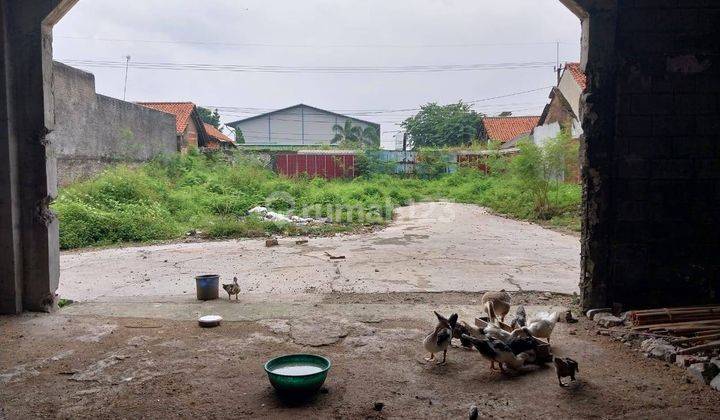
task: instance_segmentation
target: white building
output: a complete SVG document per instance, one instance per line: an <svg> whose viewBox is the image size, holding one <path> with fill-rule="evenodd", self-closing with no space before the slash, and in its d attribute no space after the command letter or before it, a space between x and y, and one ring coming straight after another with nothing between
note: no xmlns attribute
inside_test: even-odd
<svg viewBox="0 0 720 420"><path fill-rule="evenodd" d="M302 104L294 106L263 114L226 124L226 125L242 132L246 145L279 146L294 146L330 144L336 134L335 125L345 126L346 121L363 130L373 126L379 136L381 125Z"/></svg>
<svg viewBox="0 0 720 420"><path fill-rule="evenodd" d="M581 68L579 63L566 63L565 68L557 87L553 88L550 95L550 103L546 106L540 119L532 134L533 140L537 145L542 145L548 140L556 137L562 129L568 130L574 138L579 138L583 133L580 121L579 122L581 96L586 87L587 79Z"/></svg>

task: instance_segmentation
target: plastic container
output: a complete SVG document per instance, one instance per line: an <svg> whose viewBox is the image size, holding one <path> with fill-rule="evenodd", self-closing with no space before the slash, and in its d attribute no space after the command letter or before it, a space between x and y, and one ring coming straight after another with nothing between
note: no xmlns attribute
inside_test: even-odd
<svg viewBox="0 0 720 420"><path fill-rule="evenodd" d="M331 363L327 358L318 355L302 354L294 354L279 357L271 360L266 363L264 367L272 386L280 393L290 396L301 397L313 395L321 388L326 379Z"/></svg>
<svg viewBox="0 0 720 420"><path fill-rule="evenodd" d="M219 275L201 275L195 277L196 281L196 287L197 299L203 301L219 299Z"/></svg>

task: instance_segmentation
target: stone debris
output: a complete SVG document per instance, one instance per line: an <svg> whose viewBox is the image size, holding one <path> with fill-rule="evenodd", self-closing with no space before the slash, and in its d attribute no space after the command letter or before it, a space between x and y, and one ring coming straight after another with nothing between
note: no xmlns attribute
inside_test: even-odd
<svg viewBox="0 0 720 420"><path fill-rule="evenodd" d="M675 364L680 367L686 368L693 364L702 363L708 361L708 358L703 356L689 355L677 355L676 357Z"/></svg>
<svg viewBox="0 0 720 420"><path fill-rule="evenodd" d="M273 238L274 239L267 239L265 242L265 246L267 247L271 247L278 246L279 244L278 240Z"/></svg>
<svg viewBox="0 0 720 420"><path fill-rule="evenodd" d="M659 338L650 338L641 342L641 350L645 353L647 357L659 359L671 363L675 363L675 353L677 349L667 341Z"/></svg>
<svg viewBox="0 0 720 420"><path fill-rule="evenodd" d="M609 313L605 313L601 313L595 314L593 319L598 325L602 327L607 328L618 326L624 324L624 320Z"/></svg>
<svg viewBox="0 0 720 420"><path fill-rule="evenodd" d="M596 315L600 313L609 313L611 312L611 308L599 308L595 309L591 309L586 312L586 317L590 319L591 320L593 320Z"/></svg>
<svg viewBox="0 0 720 420"><path fill-rule="evenodd" d="M697 363L690 365L686 372L686 375L693 380L698 382L702 384L710 384L720 373L720 369L715 364L708 362L702 363Z"/></svg>
<svg viewBox="0 0 720 420"><path fill-rule="evenodd" d="M257 215L268 221L283 223L289 223L299 225L320 224L328 222L328 219L324 218L317 219L311 218L305 218L293 215L286 215L272 211L265 207L258 206L249 210L247 214L253 215Z"/></svg>

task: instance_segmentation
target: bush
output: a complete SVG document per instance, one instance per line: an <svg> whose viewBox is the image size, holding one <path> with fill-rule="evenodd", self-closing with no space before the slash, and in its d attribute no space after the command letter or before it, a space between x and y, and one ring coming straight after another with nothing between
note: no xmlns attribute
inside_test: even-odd
<svg viewBox="0 0 720 420"><path fill-rule="evenodd" d="M550 224L579 229L580 188L546 176L543 152L538 148L522 145L522 153L511 162L507 172L493 171L488 175L469 168L461 168L454 174L444 174L446 163L428 153L424 159L434 176L430 179L409 178L371 172L356 180L285 179L264 168L257 160L239 155L226 158L221 155L204 156L192 150L185 156L163 157L134 169L123 166L110 169L93 179L64 188L52 208L59 214L61 248L66 249L125 242L142 242L183 237L190 230L202 230L211 238L254 237L277 233L294 235L343 231L362 225L384 224L391 220L393 208L419 201L446 200L482 205L512 217L529 220L548 220ZM277 211L307 216L330 218L334 223L306 227L272 223L246 215L249 208L264 204Z"/></svg>

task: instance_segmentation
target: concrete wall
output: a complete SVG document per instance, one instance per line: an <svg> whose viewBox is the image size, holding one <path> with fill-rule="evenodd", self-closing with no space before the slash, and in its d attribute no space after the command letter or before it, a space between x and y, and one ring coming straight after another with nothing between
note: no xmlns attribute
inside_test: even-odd
<svg viewBox="0 0 720 420"><path fill-rule="evenodd" d="M60 185L65 185L76 180L98 173L109 164L120 162L137 162L146 161L162 153L176 153L177 147L174 116L106 96L96 94L93 75L55 61L54 66L54 95L56 128L49 136L58 165L58 180Z"/></svg>
<svg viewBox="0 0 720 420"><path fill-rule="evenodd" d="M235 127L242 130L246 145L308 145L329 144L335 135L333 128L336 124L344 125L346 120L352 121L353 125L364 129L371 125L351 118L344 117L303 106L298 106L278 112L238 123Z"/></svg>

